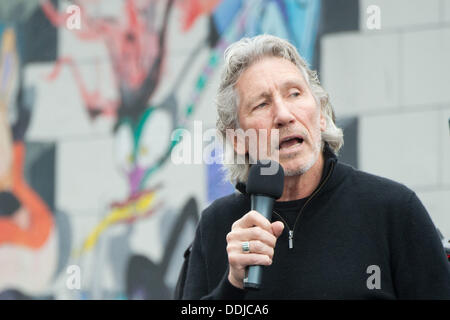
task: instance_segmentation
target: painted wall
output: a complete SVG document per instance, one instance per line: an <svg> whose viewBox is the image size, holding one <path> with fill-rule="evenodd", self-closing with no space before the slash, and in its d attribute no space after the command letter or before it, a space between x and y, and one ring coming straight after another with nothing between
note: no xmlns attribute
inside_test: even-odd
<svg viewBox="0 0 450 320"><path fill-rule="evenodd" d="M183 252L192 239L201 210L218 197L233 192L233 186L224 182L220 164L208 165L204 163L174 165L170 155L180 147L179 133L181 129L192 131L197 120L201 122L201 131L214 128L216 116L214 100L223 52L226 46L244 36L269 33L290 39L312 65L318 67L318 38L334 30L322 19L325 13L329 14L329 1L221 0L212 1L196 0L53 1L22 0L0 4L0 215L0 298L85 299L167 299L171 297L183 259ZM357 12L357 1L349 1L342 12ZM343 28L357 29L358 16L351 13L352 25Z"/></svg>
<svg viewBox="0 0 450 320"><path fill-rule="evenodd" d="M193 163L176 165L171 158L171 152L179 152L181 129L193 132L199 123L201 132L215 127L216 115L214 100L223 53L227 45L244 36L269 33L290 39L319 74L335 108L338 124L344 128L345 144L340 156L342 160L364 170L402 182L418 193L436 225L446 237L450 237L450 175L449 166L450 152L448 120L450 116L449 80L450 10L449 0L415 1L299 0L133 0L45 1L18 0L1 2L0 10L0 298L85 299L170 299L183 259L183 252L192 239L201 212L211 201L233 191L233 186L224 182L220 164ZM381 8L381 30L368 30L366 9L372 3ZM209 141L192 141L192 148L197 144L206 149ZM79 7L80 21L73 20Z"/></svg>

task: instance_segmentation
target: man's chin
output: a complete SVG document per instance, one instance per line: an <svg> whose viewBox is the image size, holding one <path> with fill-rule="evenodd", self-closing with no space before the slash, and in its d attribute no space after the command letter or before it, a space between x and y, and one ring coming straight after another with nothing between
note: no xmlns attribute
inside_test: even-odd
<svg viewBox="0 0 450 320"><path fill-rule="evenodd" d="M285 169L284 172L285 177L298 176L300 176L307 172L310 168L300 167L302 168L292 169Z"/></svg>
<svg viewBox="0 0 450 320"><path fill-rule="evenodd" d="M304 160L302 161L298 161L301 159L280 159L280 163L284 170L284 175L287 176L296 176L301 175L305 173L310 169L311 169L317 160L317 159L313 158L311 159Z"/></svg>

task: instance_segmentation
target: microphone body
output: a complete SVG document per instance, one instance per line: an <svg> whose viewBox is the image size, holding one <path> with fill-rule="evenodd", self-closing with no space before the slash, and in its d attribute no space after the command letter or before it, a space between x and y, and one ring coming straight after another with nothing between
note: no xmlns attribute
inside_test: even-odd
<svg viewBox="0 0 450 320"><path fill-rule="evenodd" d="M284 185L284 170L278 162L272 160L265 164L258 161L258 163L251 166L250 169L246 189L251 198L251 209L257 211L270 221L272 217L272 211L275 200L282 196ZM256 290L260 289L262 280L263 266L259 265L255 265L246 267L246 273L244 279L244 288L249 289Z"/></svg>
<svg viewBox="0 0 450 320"><path fill-rule="evenodd" d="M275 199L271 197L263 195L259 195L251 194L251 210L255 210L261 214L270 221L272 217L272 211ZM259 265L255 265L253 266L249 266L246 272L246 276L244 279L244 288L249 289L260 289L262 276L263 266Z"/></svg>

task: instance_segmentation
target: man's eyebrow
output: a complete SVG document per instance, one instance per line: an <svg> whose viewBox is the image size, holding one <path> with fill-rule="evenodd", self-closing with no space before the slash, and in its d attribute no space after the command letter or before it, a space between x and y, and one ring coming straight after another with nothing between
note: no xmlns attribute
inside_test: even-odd
<svg viewBox="0 0 450 320"><path fill-rule="evenodd" d="M282 83L280 87L283 89L285 89L295 87L299 87L303 88L304 86L304 85L301 81L297 80L289 79Z"/></svg>
<svg viewBox="0 0 450 320"><path fill-rule="evenodd" d="M305 84L304 85L301 81L294 79L289 79L285 81L280 85L281 89L285 90L294 87L299 87L297 88L303 89ZM262 98L269 99L271 98L271 94L268 92L263 92L259 94L249 98L247 103L246 104L247 107L249 107L258 100Z"/></svg>
<svg viewBox="0 0 450 320"><path fill-rule="evenodd" d="M259 94L249 98L247 102L246 106L249 107L256 101L262 98L266 99L270 99L271 98L271 94L268 92L263 92Z"/></svg>

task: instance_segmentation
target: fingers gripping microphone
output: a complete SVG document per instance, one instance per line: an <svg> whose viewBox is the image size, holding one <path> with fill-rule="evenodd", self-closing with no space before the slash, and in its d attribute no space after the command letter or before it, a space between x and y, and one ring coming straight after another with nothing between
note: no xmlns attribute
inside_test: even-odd
<svg viewBox="0 0 450 320"><path fill-rule="evenodd" d="M265 165L258 161L258 163L251 166L249 173L246 189L247 193L251 195L251 209L257 211L270 221L272 217L272 212L274 201L282 196L284 185L284 172L282 166L278 163L272 160ZM257 265L247 267L246 276L244 279L244 288L257 290L260 288L263 268L261 265Z"/></svg>

